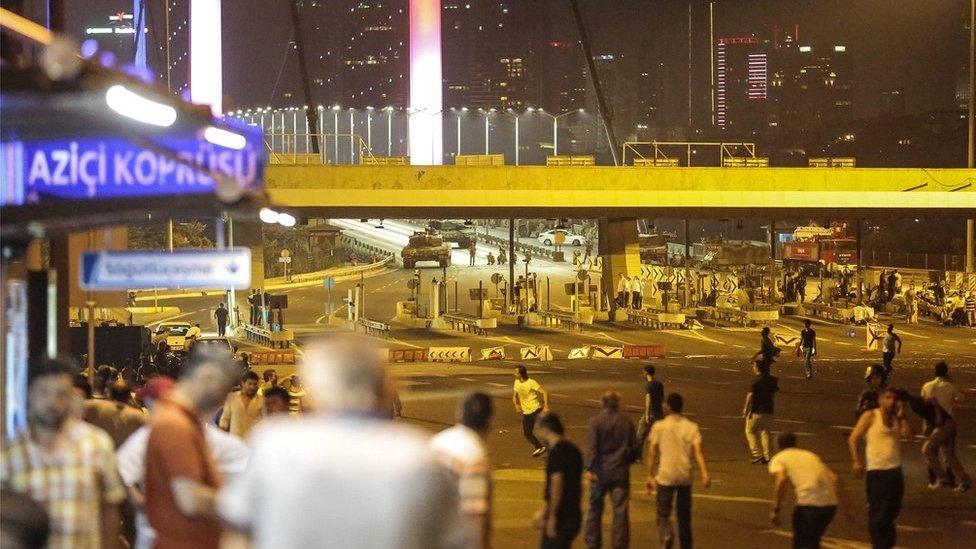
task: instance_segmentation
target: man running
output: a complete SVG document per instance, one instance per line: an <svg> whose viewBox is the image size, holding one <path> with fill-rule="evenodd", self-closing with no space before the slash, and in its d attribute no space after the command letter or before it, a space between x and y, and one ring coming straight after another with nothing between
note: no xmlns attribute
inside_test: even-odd
<svg viewBox="0 0 976 549"><path fill-rule="evenodd" d="M887 332L883 340L883 365L885 369L886 378L889 377L892 371L892 362L896 353L900 354L902 346L902 341L898 335L894 333L894 324L887 324Z"/></svg>
<svg viewBox="0 0 976 549"><path fill-rule="evenodd" d="M770 367L781 350L777 347L775 345L770 336L770 329L768 326L761 329L761 348L752 356L752 360L755 361L761 357L760 361Z"/></svg>
<svg viewBox="0 0 976 549"><path fill-rule="evenodd" d="M522 420L523 435L533 446L532 456L537 457L545 453L546 448L533 433L536 421L540 413L545 413L549 411L548 394L536 380L529 378L525 365L519 365L515 370L515 380L513 390L513 402L516 413L521 414Z"/></svg>
<svg viewBox="0 0 976 549"><path fill-rule="evenodd" d="M773 505L770 512L770 521L777 527L780 523L781 505L785 495L787 482L793 485L795 492L795 503L792 519L794 548L819 549L822 536L835 515L839 499L849 520L853 520L854 516L839 478L815 453L796 447L796 436L789 431L778 434L777 443L780 450L769 463L769 472L774 476Z"/></svg>
<svg viewBox="0 0 976 549"><path fill-rule="evenodd" d="M872 547L876 549L890 549L895 546L896 538L895 522L900 512L904 490L904 478L902 470L900 446L902 440L912 440L912 430L906 416L906 403L900 400L897 390L888 386L879 396L879 408L867 411L862 414L848 440L849 449L853 464L854 473L858 476L864 475L866 469L866 491L868 507L868 524ZM860 457L859 443L863 437L866 441L866 468Z"/></svg>
<svg viewBox="0 0 976 549"><path fill-rule="evenodd" d="M801 331L800 338L800 346L804 359L804 369L806 378L810 380L813 376L812 358L816 353L816 331L811 326L811 321L805 318L804 323L805 328Z"/></svg>
<svg viewBox="0 0 976 549"><path fill-rule="evenodd" d="M664 390L663 383L655 379L656 371L655 366L649 365L644 368L645 385L644 406L644 412L638 424L637 433L638 442L643 452L644 447L651 428L655 422L663 419L664 415L663 409L664 395Z"/></svg>
<svg viewBox="0 0 976 549"><path fill-rule="evenodd" d="M705 457L702 450L700 429L697 424L685 418L681 413L683 409L683 398L678 392L667 395L664 411L667 416L653 425L648 442L646 465L646 485L649 494L657 491L657 520L661 543L667 549L673 548L674 533L670 518L675 500L680 544L681 549L690 549L692 545L691 509L692 455L698 463L703 486L707 488L711 484ZM654 465L658 454L660 454L660 462L655 476Z"/></svg>

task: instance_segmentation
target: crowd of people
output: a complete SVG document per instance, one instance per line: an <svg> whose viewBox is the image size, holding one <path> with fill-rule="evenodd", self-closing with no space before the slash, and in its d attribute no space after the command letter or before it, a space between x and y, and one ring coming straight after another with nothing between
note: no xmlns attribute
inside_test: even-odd
<svg viewBox="0 0 976 549"><path fill-rule="evenodd" d="M493 487L487 445L494 418L493 397L477 391L459 398L456 425L433 436L396 419L402 408L386 369L371 348L340 337L308 349L299 373L279 381L273 369L260 376L229 355L206 349L192 353L176 379L158 375L135 390L110 367L100 367L89 381L68 359L45 359L30 367L28 425L4 448L0 473L5 501L23 501L12 520L8 511L3 522L4 546L92 547L187 548L242 547L487 547L491 544ZM512 403L534 457L546 456L542 504L531 522L541 530L541 547L566 548L581 534L587 547L602 547L602 517L609 498L611 519L609 547L630 545L631 465L643 461L646 488L656 501L657 528L662 547L693 547L692 488L696 468L703 488L712 484L699 426L684 415L685 399L678 392L667 392L655 366L644 367L644 405L637 424L622 410L620 394L607 390L580 446L568 438L562 417L551 409L548 391L521 365L514 369ZM923 418L930 489L968 490L972 482L956 455L956 401L962 396L943 361L935 366L935 377L915 395L890 387L890 363L869 367L849 441L853 473L865 476L869 534L873 547L894 548L897 519L905 489L901 445L912 433L909 411ZM768 520L779 525L788 485L796 491L792 520L794 547L816 547L839 507L849 517L853 508L839 478L812 450L799 448L794 434L780 431L774 445L770 431L779 380L770 371L778 355L766 330L742 413L749 460L766 467L773 478L773 501ZM815 334L800 345L815 347ZM584 478L590 492L583 500Z"/></svg>

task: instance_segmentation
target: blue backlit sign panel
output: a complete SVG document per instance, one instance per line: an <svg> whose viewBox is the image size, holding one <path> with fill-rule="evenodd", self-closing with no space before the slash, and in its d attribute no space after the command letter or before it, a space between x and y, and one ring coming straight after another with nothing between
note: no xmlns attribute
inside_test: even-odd
<svg viewBox="0 0 976 549"><path fill-rule="evenodd" d="M229 177L243 190L253 190L260 187L263 175L264 151L260 133L247 129L233 128L247 137L247 145L239 151L214 145L196 136L180 138L169 137L155 141L161 150L147 150L122 139L71 139L36 142L11 142L0 145L0 206L42 203L47 199L90 200L194 194L213 194L216 183L207 171ZM186 163L202 166L205 170L197 170ZM163 154L162 149L173 154Z"/></svg>
<svg viewBox="0 0 976 549"><path fill-rule="evenodd" d="M93 291L159 288L203 289L232 287L247 288L251 281L251 255L248 247L217 250L180 250L172 252L132 251L113 251L85 252L82 256L80 275L80 285L82 289Z"/></svg>

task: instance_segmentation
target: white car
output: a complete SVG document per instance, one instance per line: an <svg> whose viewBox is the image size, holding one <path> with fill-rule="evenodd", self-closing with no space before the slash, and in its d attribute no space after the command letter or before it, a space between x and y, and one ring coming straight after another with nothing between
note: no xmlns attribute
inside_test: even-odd
<svg viewBox="0 0 976 549"><path fill-rule="evenodd" d="M586 238L581 235L571 233L569 230L563 229L553 229L542 232L538 237L538 239L543 245L550 246L555 243L557 233L564 235L565 239L563 245L581 246L586 244Z"/></svg>
<svg viewBox="0 0 976 549"><path fill-rule="evenodd" d="M152 334L152 348L157 349L162 342L166 342L172 351L183 351L185 346L185 336L192 326L192 324L185 322L163 322L158 324Z"/></svg>

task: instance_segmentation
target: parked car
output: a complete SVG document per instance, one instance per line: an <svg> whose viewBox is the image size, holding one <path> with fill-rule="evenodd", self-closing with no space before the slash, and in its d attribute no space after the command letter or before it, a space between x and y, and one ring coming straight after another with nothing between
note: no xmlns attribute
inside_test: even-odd
<svg viewBox="0 0 976 549"><path fill-rule="evenodd" d="M228 353L233 355L233 348L230 342L226 337L220 336L203 336L196 340L196 341L193 345L194 352L207 351L212 351L216 353Z"/></svg>
<svg viewBox="0 0 976 549"><path fill-rule="evenodd" d="M169 345L171 351L176 352L183 351L185 346L185 336L193 324L186 322L160 322L152 333L151 345L154 349L158 349L160 343L165 342Z"/></svg>
<svg viewBox="0 0 976 549"><path fill-rule="evenodd" d="M565 236L564 245L581 246L586 245L586 238L582 235L570 233L571 231L564 229L553 229L542 232L538 237L539 242L547 246L553 245L556 241L556 233L562 234Z"/></svg>

